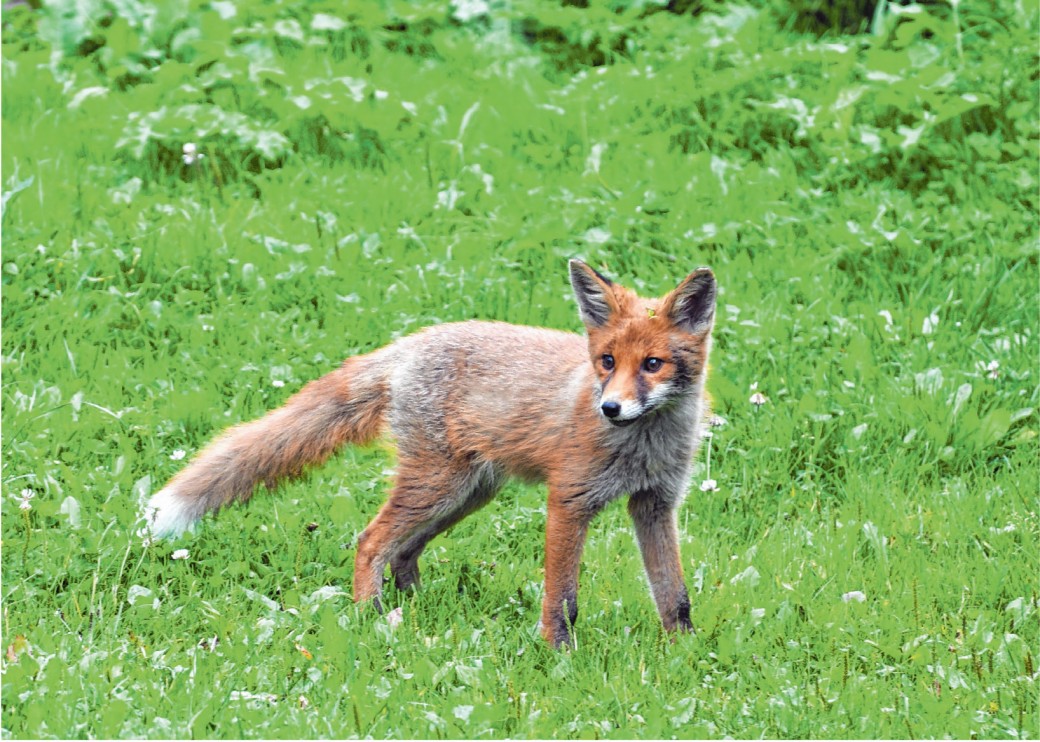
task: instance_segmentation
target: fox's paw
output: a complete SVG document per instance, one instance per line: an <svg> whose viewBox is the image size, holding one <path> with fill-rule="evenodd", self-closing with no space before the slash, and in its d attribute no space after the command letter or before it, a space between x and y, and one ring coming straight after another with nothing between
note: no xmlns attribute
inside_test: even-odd
<svg viewBox="0 0 1040 742"><path fill-rule="evenodd" d="M156 538L160 538L179 535L191 526L196 519L188 502L179 494L175 488L168 486L155 494L149 499L145 507L144 514L146 525L146 531Z"/></svg>

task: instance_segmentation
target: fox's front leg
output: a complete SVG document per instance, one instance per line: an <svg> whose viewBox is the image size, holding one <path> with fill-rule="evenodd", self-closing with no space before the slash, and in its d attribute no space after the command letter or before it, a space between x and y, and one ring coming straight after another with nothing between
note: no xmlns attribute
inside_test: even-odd
<svg viewBox="0 0 1040 742"><path fill-rule="evenodd" d="M577 602L578 578L581 556L591 515L573 504L573 499L569 504L560 489L552 489L550 493L547 511L545 569L545 590L541 622L541 633L545 640L555 647L573 645L570 629L576 619L578 611Z"/></svg>
<svg viewBox="0 0 1040 742"><path fill-rule="evenodd" d="M669 631L693 631L690 617L690 602L684 581L679 548L676 518L676 503L656 492L646 491L633 494L628 502L628 510L633 520L638 541L653 595L665 629Z"/></svg>

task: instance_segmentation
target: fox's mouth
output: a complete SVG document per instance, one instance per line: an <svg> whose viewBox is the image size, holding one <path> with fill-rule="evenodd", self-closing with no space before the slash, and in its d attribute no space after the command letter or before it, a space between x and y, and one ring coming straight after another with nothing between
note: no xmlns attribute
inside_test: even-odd
<svg viewBox="0 0 1040 742"><path fill-rule="evenodd" d="M612 426L620 428L625 427L634 423L652 416L659 412L672 408L675 403L675 399L664 399L652 405L645 407L637 414L631 417L625 418L612 418L602 415Z"/></svg>

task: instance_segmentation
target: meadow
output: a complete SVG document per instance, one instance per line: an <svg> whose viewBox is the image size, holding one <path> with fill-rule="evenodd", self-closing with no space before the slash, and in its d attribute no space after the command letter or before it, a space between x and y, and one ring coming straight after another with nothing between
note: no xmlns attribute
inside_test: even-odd
<svg viewBox="0 0 1040 742"><path fill-rule="evenodd" d="M2 733L4 738L755 738L1037 738L1038 722L1038 349L1038 13L1034 3L973 0L901 5L885 2L856 28L805 29L794 18L807 2L688 3L522 0L355 2L85 0L3 9L2 164ZM511 483L491 505L436 539L422 558L423 590L388 594L385 616L350 601L354 542L382 501L394 462L391 448L351 449L302 479L205 520L197 532L155 543L139 536L141 504L223 427L259 416L341 361L432 323L478 318L581 330L566 276L566 259L578 256L642 294L663 294L696 266L711 265L721 285L709 388L723 423L704 444L679 522L695 632L670 641L661 631L623 501L595 520L584 555L575 650L555 652L539 639L545 489Z"/></svg>

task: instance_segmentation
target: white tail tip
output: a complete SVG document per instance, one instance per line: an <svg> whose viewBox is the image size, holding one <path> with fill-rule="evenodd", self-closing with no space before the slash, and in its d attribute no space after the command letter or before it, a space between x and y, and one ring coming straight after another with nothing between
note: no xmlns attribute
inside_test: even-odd
<svg viewBox="0 0 1040 742"><path fill-rule="evenodd" d="M148 531L155 537L160 538L179 535L189 528L196 520L187 502L171 487L166 487L151 497L146 505L144 514Z"/></svg>

